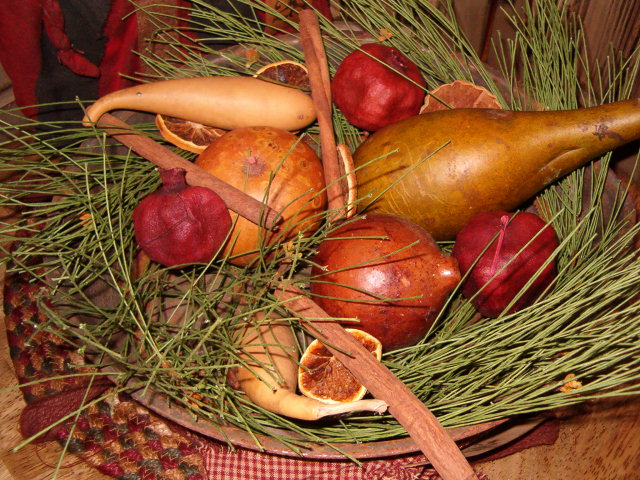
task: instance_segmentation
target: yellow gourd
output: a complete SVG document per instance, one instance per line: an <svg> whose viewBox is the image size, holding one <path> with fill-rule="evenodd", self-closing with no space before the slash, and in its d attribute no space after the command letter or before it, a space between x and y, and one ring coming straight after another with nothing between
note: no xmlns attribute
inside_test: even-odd
<svg viewBox="0 0 640 480"><path fill-rule="evenodd" d="M143 84L112 92L100 98L87 109L83 123L87 125L98 121L103 114L113 110L135 110L170 116L227 130L250 126L269 126L291 131L298 130L307 126L315 120L316 114L311 97L300 90L251 77L232 76L230 77L201 77L165 80Z"/></svg>
<svg viewBox="0 0 640 480"><path fill-rule="evenodd" d="M298 373L298 353L295 338L290 326L282 321L272 320L266 323L262 314L257 314L255 318L258 322L249 322L241 331L241 357L246 365L236 368L235 377L241 390L245 392L250 400L257 405L272 412L301 420L315 420L328 416L360 411L371 411L382 414L387 408L387 403L381 400L370 399L334 404L325 403L296 393Z"/></svg>

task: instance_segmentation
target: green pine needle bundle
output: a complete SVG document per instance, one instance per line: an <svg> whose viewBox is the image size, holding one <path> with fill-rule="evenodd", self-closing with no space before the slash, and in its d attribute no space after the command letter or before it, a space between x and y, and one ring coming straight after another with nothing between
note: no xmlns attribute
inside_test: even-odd
<svg viewBox="0 0 640 480"><path fill-rule="evenodd" d="M137 251L130 217L139 200L160 186L153 165L110 140L103 132L67 124L38 125L27 122L0 125L10 140L0 144L1 170L14 176L0 186L0 206L21 209L19 221L0 224L1 243L16 240L15 250L5 250L8 273L27 272L48 286L52 301L44 328L57 333L87 355L87 360L112 373L122 387L164 393L169 404L189 410L200 421L235 427L251 434L259 446L261 435L277 438L295 450L310 442L329 444L370 442L405 437L407 432L390 416L353 415L314 424L297 422L260 409L228 384L228 372L244 362L238 352L237 327L258 312L278 314L299 333L304 332L298 318L286 310L268 287L282 263L288 262L284 274L305 289L314 251L332 227L326 225L309 238L296 238L286 249L265 247L256 266L236 268L223 258L210 265L194 265L175 271L153 264L139 272L136 266ZM466 426L517 415L539 412L607 396L640 393L640 260L634 246L640 227L633 222L626 190L620 184L609 203L608 153L594 167L581 168L538 195L533 203L542 217L552 223L560 239L557 280L545 296L527 309L491 320L478 317L470 303L455 290L430 333L417 345L385 354L383 361L434 413L446 427ZM596 80L584 81L582 73L591 70L586 60L584 38L579 23L553 0L537 0L519 12L507 7L516 36L495 46L501 72L490 71L481 61L456 22L451 5L438 9L428 0L355 0L336 7L336 21L320 20L331 70L365 38L384 36L383 42L401 50L421 68L430 89L457 79L484 84L507 109L522 110L542 105L550 110L590 106L628 97L637 76L640 57L637 51L628 59L611 58ZM165 49L163 57L141 51L141 58L153 73L144 80L206 75L249 75L267 63L286 59L304 61L295 35L287 29L279 34L264 33L259 15L248 19L233 11L227 13L195 0L187 29L172 27L172 17L153 16ZM334 110L336 140L356 149L362 134ZM285 22L294 33L298 25L264 5L243 0ZM163 141L145 118L134 127L145 135ZM186 48L181 39L195 35L200 39ZM220 42L240 45L231 49L215 49ZM300 334L298 348L303 352L308 336ZM316 125L301 133L317 138ZM194 155L177 151L191 160Z"/></svg>

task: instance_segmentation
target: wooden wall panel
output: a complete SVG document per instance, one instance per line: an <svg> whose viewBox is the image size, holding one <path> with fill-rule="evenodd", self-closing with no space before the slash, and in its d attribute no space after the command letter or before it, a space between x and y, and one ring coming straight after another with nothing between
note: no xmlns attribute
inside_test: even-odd
<svg viewBox="0 0 640 480"><path fill-rule="evenodd" d="M640 46L640 0L557 0L561 4L567 2L568 8L580 17L584 27L586 46L591 69L589 73L593 79L598 66L603 67L608 56L613 52L625 58ZM490 38L495 42L513 36L514 30L501 9L510 7L508 0L453 0L454 8L458 19L463 29L479 53L483 52L485 31L488 27L491 33ZM486 62L492 66L497 66L497 60L492 47L486 49ZM523 8L524 2L532 0L514 0L515 8ZM633 90L636 96L640 95L640 79ZM495 12L493 16L489 15L492 10Z"/></svg>
<svg viewBox="0 0 640 480"><path fill-rule="evenodd" d="M604 67L606 58L613 53L620 54L624 58L628 57L640 44L640 1L636 0L573 0L572 6L582 19L591 66L590 74L594 77L598 65ZM640 81L637 81L634 91L635 96L640 94Z"/></svg>

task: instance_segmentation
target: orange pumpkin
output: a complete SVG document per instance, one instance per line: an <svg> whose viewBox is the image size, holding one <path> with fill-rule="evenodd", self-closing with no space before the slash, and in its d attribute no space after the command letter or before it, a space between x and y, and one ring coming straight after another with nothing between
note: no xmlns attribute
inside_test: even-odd
<svg viewBox="0 0 640 480"><path fill-rule="evenodd" d="M297 136L287 131L271 127L248 127L231 130L212 142L196 159L196 165L268 205L282 216L281 228L276 232L271 232L230 211L234 225L227 248L230 262L242 266L250 264L266 248L275 244L284 243L299 234L310 235L319 227L327 203L323 170L320 160L313 150Z"/></svg>

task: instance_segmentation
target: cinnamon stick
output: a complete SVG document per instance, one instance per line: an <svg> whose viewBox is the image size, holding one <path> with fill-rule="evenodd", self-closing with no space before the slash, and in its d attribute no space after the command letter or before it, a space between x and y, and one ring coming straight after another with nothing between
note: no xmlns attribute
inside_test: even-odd
<svg viewBox="0 0 640 480"><path fill-rule="evenodd" d="M305 9L300 12L299 17L300 24L299 26L301 35L304 39L301 37L301 41L310 41L306 49L308 52L312 48L316 58L311 60L317 64L319 76L317 76L321 79L324 93L330 106L331 104L331 87L329 69L320 29L317 15L312 9ZM303 44L303 49L306 47Z"/></svg>
<svg viewBox="0 0 640 480"><path fill-rule="evenodd" d="M428 408L390 371L382 364L359 342L338 323L330 321L326 322L313 321L331 317L321 307L306 297L297 287L282 284L276 288L276 293L283 302L285 306L306 322L312 334L326 345L335 357L345 365L358 381L366 387L374 397L388 402L390 412L406 430L444 480L476 480L477 476L458 447Z"/></svg>
<svg viewBox="0 0 640 480"><path fill-rule="evenodd" d="M457 446L427 407L394 375L371 355L361 344L340 325L334 322L323 322L319 328L308 322L314 319L331 317L323 309L306 297L295 287L281 284L275 289L288 308L307 322L313 335L324 343L327 347L374 396L388 403L390 412L406 430L444 480L469 480L478 478ZM340 176L339 161L334 135L331 110L331 93L328 67L317 16L313 10L304 9L299 12L300 38L308 71L312 97L315 106L320 133L321 151L330 210L338 212L345 208L344 196L339 180Z"/></svg>
<svg viewBox="0 0 640 480"><path fill-rule="evenodd" d="M256 224L269 229L273 229L277 226L279 219L278 213L266 205L176 154L150 138L138 134L125 122L110 114L103 114L97 124L120 142L162 169L181 168L186 171L186 180L189 185L207 187L216 192L223 200L228 208Z"/></svg>
<svg viewBox="0 0 640 480"><path fill-rule="evenodd" d="M338 215L344 208L344 198L340 181L340 173L332 120L331 97L329 71L316 13L309 9L304 9L299 12L299 21L300 39L308 72L312 98L315 107L320 134L320 142L325 181L327 185L327 193L329 210L334 210Z"/></svg>

